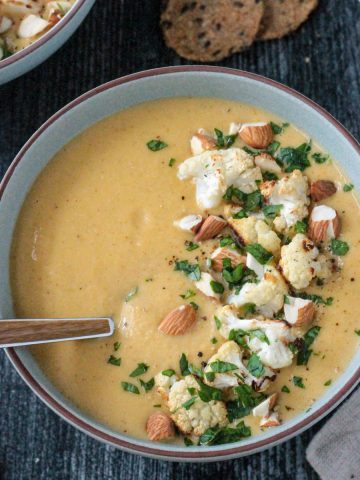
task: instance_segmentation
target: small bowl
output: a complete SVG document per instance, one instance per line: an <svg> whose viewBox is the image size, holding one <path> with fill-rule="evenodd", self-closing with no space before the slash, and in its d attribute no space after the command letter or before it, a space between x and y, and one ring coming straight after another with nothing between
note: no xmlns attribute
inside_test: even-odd
<svg viewBox="0 0 360 480"><path fill-rule="evenodd" d="M75 31L80 25L94 4L95 0L77 0L73 6L65 16L53 27L36 41L24 49L17 52L5 59L0 61L0 85L4 84L20 76L34 68L44 61L62 46L65 42Z"/></svg>
<svg viewBox="0 0 360 480"><path fill-rule="evenodd" d="M252 104L282 117L313 137L336 159L356 187L360 189L360 147L349 133L330 115L312 101L287 87L265 78L250 73L217 67L199 66L161 68L139 73L115 80L92 90L70 103L49 119L28 141L13 161L0 186L0 227L2 234L0 238L0 318L12 318L13 311L9 280L9 257L12 235L19 211L29 189L36 178L56 152L69 142L72 138L95 122L118 111L146 101L164 97L185 96L213 96ZM280 426L237 443L208 447L186 447L152 442L138 439L115 431L84 414L62 395L46 377L33 358L29 349L7 349L7 355L20 375L41 400L68 422L93 437L127 451L161 459L181 461L211 461L229 459L258 452L275 445L300 433L318 421L338 405L354 388L360 379L360 350L354 357L344 372L313 405L311 409L300 414Z"/></svg>

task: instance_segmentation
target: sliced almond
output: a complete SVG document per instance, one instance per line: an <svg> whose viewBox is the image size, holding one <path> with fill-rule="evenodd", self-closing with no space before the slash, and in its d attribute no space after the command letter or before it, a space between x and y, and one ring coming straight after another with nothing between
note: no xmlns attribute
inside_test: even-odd
<svg viewBox="0 0 360 480"><path fill-rule="evenodd" d="M277 164L275 160L270 154L266 153L262 153L259 155L255 156L254 161L255 165L259 167L261 170L271 172L277 174L282 172L281 167Z"/></svg>
<svg viewBox="0 0 360 480"><path fill-rule="evenodd" d="M258 149L262 149L267 147L273 140L274 136L271 125L269 123L261 122L259 123L254 123L242 124L242 125L239 131L240 138L248 145L254 148Z"/></svg>
<svg viewBox="0 0 360 480"><path fill-rule="evenodd" d="M267 417L263 417L261 421L260 422L260 427L264 428L275 427L273 426L278 426L282 423L280 421L278 412L274 411Z"/></svg>
<svg viewBox="0 0 360 480"><path fill-rule="evenodd" d="M253 408L252 412L254 416L262 417L269 416L275 405L278 397L278 393L275 393L271 395L265 400L255 407Z"/></svg>
<svg viewBox="0 0 360 480"><path fill-rule="evenodd" d="M149 439L153 441L157 441L165 439L169 439L175 435L175 430L173 422L169 416L163 412L159 411L151 414L148 418L146 425L146 429Z"/></svg>
<svg viewBox="0 0 360 480"><path fill-rule="evenodd" d="M228 248L223 247L219 247L212 253L210 257L212 261L211 266L214 271L221 272L223 268L223 259L227 258L231 260L231 265L233 268L240 264L245 264L245 257L241 255L237 252Z"/></svg>
<svg viewBox="0 0 360 480"><path fill-rule="evenodd" d="M331 196L337 192L337 189L335 183L329 180L318 180L316 181L311 183L310 192L311 199L317 202L322 200Z"/></svg>
<svg viewBox="0 0 360 480"><path fill-rule="evenodd" d="M186 216L179 220L174 222L174 225L184 231L186 231L196 233L200 229L202 222L203 224L203 219L201 215L199 215L191 214Z"/></svg>
<svg viewBox="0 0 360 480"><path fill-rule="evenodd" d="M181 335L185 333L192 327L196 320L196 311L191 305L187 304L188 305L182 305L171 311L164 319L161 323L158 328L161 332L167 335L173 335L171 336Z"/></svg>
<svg viewBox="0 0 360 480"><path fill-rule="evenodd" d="M313 208L309 220L308 236L316 243L319 243L333 238L337 238L340 234L341 228L341 224L340 219L335 209L324 205L320 205Z"/></svg>
<svg viewBox="0 0 360 480"><path fill-rule="evenodd" d="M20 38L31 38L37 35L43 31L50 24L45 20L40 17L41 16L31 14L24 18L19 25L17 33Z"/></svg>
<svg viewBox="0 0 360 480"><path fill-rule="evenodd" d="M312 321L315 314L315 304L310 300L287 296L287 303L284 304L284 312L286 321L293 326L297 327L301 327L308 326Z"/></svg>
<svg viewBox="0 0 360 480"><path fill-rule="evenodd" d="M191 149L193 155L198 155L202 153L207 150L212 150L216 149L216 143L215 139L208 134L201 128L197 133L193 135L190 141L190 145Z"/></svg>
<svg viewBox="0 0 360 480"><path fill-rule="evenodd" d="M215 215L209 215L204 221L201 226L198 232L194 238L195 241L204 241L215 237L227 226L227 221L220 217Z"/></svg>

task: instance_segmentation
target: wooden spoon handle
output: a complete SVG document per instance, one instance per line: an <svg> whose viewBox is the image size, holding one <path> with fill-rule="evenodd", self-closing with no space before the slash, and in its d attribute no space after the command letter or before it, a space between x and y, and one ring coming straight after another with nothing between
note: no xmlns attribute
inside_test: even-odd
<svg viewBox="0 0 360 480"><path fill-rule="evenodd" d="M112 335L114 328L114 324L111 318L71 318L67 319L16 319L8 320L6 319L0 320L0 348L52 342L108 336Z"/></svg>

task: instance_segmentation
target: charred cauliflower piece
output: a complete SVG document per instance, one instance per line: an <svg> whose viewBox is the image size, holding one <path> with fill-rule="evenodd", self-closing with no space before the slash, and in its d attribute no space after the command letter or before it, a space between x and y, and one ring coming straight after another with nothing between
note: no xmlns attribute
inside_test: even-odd
<svg viewBox="0 0 360 480"><path fill-rule="evenodd" d="M322 262L317 261L319 251L313 242L303 234L296 234L290 243L281 248L281 258L279 264L282 270L284 276L295 289L303 289L308 287L313 278L317 276L320 271L324 275L328 275L328 269L325 268Z"/></svg>
<svg viewBox="0 0 360 480"><path fill-rule="evenodd" d="M197 394L199 386L194 377L189 375L182 380L177 381L170 389L168 402L168 406L173 420L179 429L184 434L192 434L198 436L202 435L208 428L219 426L224 426L228 423L227 412L224 402L215 400L207 402L203 402ZM191 399L194 399L193 404Z"/></svg>
<svg viewBox="0 0 360 480"><path fill-rule="evenodd" d="M298 220L299 222L308 215L308 207L310 203L309 192L309 185L307 176L297 169L290 174L277 181L273 180L262 183L260 187L261 192L268 204L273 205L282 205L279 215L275 218L274 223L275 229L281 232L285 231L294 226Z"/></svg>
<svg viewBox="0 0 360 480"><path fill-rule="evenodd" d="M275 320L241 319L238 318L234 309L229 306L224 306L218 313L218 317L221 322L220 333L224 338L228 338L232 330L240 330L245 333L243 337L250 350L258 355L263 364L273 369L277 369L285 367L292 364L293 354L287 345L295 338L291 332L291 328L284 322Z"/></svg>
<svg viewBox="0 0 360 480"><path fill-rule="evenodd" d="M288 288L284 280L275 267L269 266L265 266L264 271L264 275L259 283L248 283L244 284L239 293L233 293L228 296L227 303L240 307L246 304L251 303L256 305L256 310L263 315L267 317L272 317L283 307L284 301L284 297L288 292Z"/></svg>
<svg viewBox="0 0 360 480"><path fill-rule="evenodd" d="M192 178L196 185L196 198L198 206L203 209L213 208L219 205L226 190L229 186L233 185L245 193L250 193L257 190L257 181L262 179L261 170L254 165L253 157L240 148L230 148L226 150L210 150L189 158L179 165L178 172L178 178L181 180Z"/></svg>
<svg viewBox="0 0 360 480"><path fill-rule="evenodd" d="M259 243L262 247L271 252L275 256L279 254L281 245L281 240L277 235L265 221L254 216L251 216L247 218L238 219L230 218L228 221L230 225L244 243L246 245L254 243Z"/></svg>
<svg viewBox="0 0 360 480"><path fill-rule="evenodd" d="M156 390L163 399L163 400L167 401L168 399L170 389L172 386L178 379L177 375L167 376L160 372L154 377Z"/></svg>

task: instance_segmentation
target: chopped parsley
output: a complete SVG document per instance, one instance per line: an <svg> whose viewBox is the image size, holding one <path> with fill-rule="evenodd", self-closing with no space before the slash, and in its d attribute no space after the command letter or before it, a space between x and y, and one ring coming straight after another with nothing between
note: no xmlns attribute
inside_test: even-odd
<svg viewBox="0 0 360 480"><path fill-rule="evenodd" d="M249 370L250 374L258 378L262 377L265 373L265 369L259 357L256 353L252 353L250 357L247 366L248 371Z"/></svg>
<svg viewBox="0 0 360 480"><path fill-rule="evenodd" d="M224 286L220 283L213 280L211 280L210 283L211 289L212 289L214 293L218 294L222 294L224 291Z"/></svg>
<svg viewBox="0 0 360 480"><path fill-rule="evenodd" d="M256 305L253 303L248 303L243 306L245 316L246 315L255 313L256 309Z"/></svg>
<svg viewBox="0 0 360 480"><path fill-rule="evenodd" d="M127 303L137 294L139 289L138 288L137 286L135 287L131 290L128 293L125 298L125 303Z"/></svg>
<svg viewBox="0 0 360 480"><path fill-rule="evenodd" d="M223 247L229 246L234 244L234 241L232 237L231 236L227 236L222 238L221 237L219 244L220 242L220 246Z"/></svg>
<svg viewBox="0 0 360 480"><path fill-rule="evenodd" d="M284 129L289 126L289 123L282 123L282 125L281 126L273 122L270 122L270 127L271 125L272 130L275 135L283 133Z"/></svg>
<svg viewBox="0 0 360 480"><path fill-rule="evenodd" d="M281 392L286 393L290 393L290 389L285 385L281 388Z"/></svg>
<svg viewBox="0 0 360 480"><path fill-rule="evenodd" d="M121 359L120 357L118 358L112 355L110 355L107 362L108 363L115 366L120 366L121 364Z"/></svg>
<svg viewBox="0 0 360 480"><path fill-rule="evenodd" d="M202 401L207 403L213 400L222 400L222 391L216 388L207 385L203 383L200 379L196 378L196 380L200 388L200 390L198 390L198 394L200 398Z"/></svg>
<svg viewBox="0 0 360 480"><path fill-rule="evenodd" d="M279 204L281 205L267 205L263 207L263 212L266 218L273 219L280 213L280 211L283 207L283 205Z"/></svg>
<svg viewBox="0 0 360 480"><path fill-rule="evenodd" d="M277 155L277 160L283 165L285 173L290 173L297 169L303 171L310 166L310 162L308 158L308 154L311 150L311 146L310 142L303 144L296 148L290 147L281 148Z"/></svg>
<svg viewBox="0 0 360 480"><path fill-rule="evenodd" d="M179 261L176 261L174 270L177 271L181 271L191 279L194 280L199 281L201 277L201 273L199 264L192 264L187 261L189 260L183 260Z"/></svg>
<svg viewBox="0 0 360 480"><path fill-rule="evenodd" d="M175 371L172 369L167 369L160 372L165 376L170 377L174 375L175 375Z"/></svg>
<svg viewBox="0 0 360 480"><path fill-rule="evenodd" d="M216 325L217 330L219 330L221 327L222 322L221 321L217 316L214 316L214 320Z"/></svg>
<svg viewBox="0 0 360 480"><path fill-rule="evenodd" d="M251 428L245 425L245 424L242 420L235 428L227 427L213 427L208 429L200 436L199 440L199 444L205 446L226 444L236 442L244 438L251 436Z"/></svg>
<svg viewBox="0 0 360 480"><path fill-rule="evenodd" d="M245 250L249 253L262 265L264 265L268 263L273 256L270 252L263 248L260 244L256 243L251 244L247 245Z"/></svg>
<svg viewBox="0 0 360 480"><path fill-rule="evenodd" d="M343 256L347 254L350 248L347 242L337 239L333 238L331 241L330 247L333 254L339 256Z"/></svg>
<svg viewBox="0 0 360 480"><path fill-rule="evenodd" d="M263 175L263 179L266 181L278 180L279 177L274 173L272 172L266 171L261 175Z"/></svg>
<svg viewBox="0 0 360 480"><path fill-rule="evenodd" d="M297 221L294 228L295 228L295 233L299 233L306 234L307 230L307 225L306 221Z"/></svg>
<svg viewBox="0 0 360 480"><path fill-rule="evenodd" d="M193 442L190 438L186 437L184 437L184 443L186 447L193 446Z"/></svg>
<svg viewBox="0 0 360 480"><path fill-rule="evenodd" d="M333 302L333 297L328 297L325 299L319 295L315 294L308 294L304 292L299 292L298 294L297 292L297 297L310 300L319 305L324 304L322 305L331 306Z"/></svg>
<svg viewBox="0 0 360 480"><path fill-rule="evenodd" d="M121 345L121 342L118 341L113 344L114 351L118 351Z"/></svg>
<svg viewBox="0 0 360 480"><path fill-rule="evenodd" d="M241 384L232 390L237 395L237 399L232 401L227 402L226 406L227 408L228 418L230 422L234 421L236 419L242 418L250 414L252 409L253 408L263 401L267 397L262 393L258 394L249 386L245 384Z"/></svg>
<svg viewBox="0 0 360 480"><path fill-rule="evenodd" d="M189 363L185 354L183 352L182 354L179 361L180 371L182 375L182 376L186 376L190 374L189 367Z"/></svg>
<svg viewBox="0 0 360 480"><path fill-rule="evenodd" d="M237 370L238 366L232 363L219 360L217 360L209 364L210 367L213 372L218 373L225 373L233 370Z"/></svg>
<svg viewBox="0 0 360 480"><path fill-rule="evenodd" d="M266 334L262 329L259 328L251 330L235 329L231 329L229 336L229 340L233 340L237 343L244 348L248 348L247 345L246 341L244 337L248 336L250 340L254 338L258 338L261 341L265 343L270 344L270 342Z"/></svg>
<svg viewBox="0 0 360 480"><path fill-rule="evenodd" d="M190 301L192 302L189 302L192 307L194 310L198 310L199 308L198 303L197 305L194 301Z"/></svg>
<svg viewBox="0 0 360 480"><path fill-rule="evenodd" d="M220 130L216 128L214 130L216 138L216 147L220 149L227 149L229 148L234 144L237 137L237 134L229 135L224 135L224 133Z"/></svg>
<svg viewBox="0 0 360 480"><path fill-rule="evenodd" d="M321 329L321 326L313 326L305 333L302 339L299 350L297 356L297 365L307 365L308 362L313 351L310 347L318 335Z"/></svg>
<svg viewBox="0 0 360 480"><path fill-rule="evenodd" d="M258 209L256 208L260 208L263 202L263 197L260 191L261 190L256 190L250 194L246 194L246 198L245 202L244 207L246 211L252 211Z"/></svg>
<svg viewBox="0 0 360 480"><path fill-rule="evenodd" d="M187 289L185 293L180 295L181 298L185 299L185 300L190 298L196 295L196 292L191 289Z"/></svg>
<svg viewBox="0 0 360 480"><path fill-rule="evenodd" d="M212 337L211 342L212 344L216 344L218 341L216 337Z"/></svg>
<svg viewBox="0 0 360 480"><path fill-rule="evenodd" d="M359 330L355 330L355 332L359 337L360 335L360 328Z"/></svg>
<svg viewBox="0 0 360 480"><path fill-rule="evenodd" d="M168 146L168 144L163 141L159 139L153 139L146 143L146 144L149 150L153 151L154 152L161 150Z"/></svg>
<svg viewBox="0 0 360 480"><path fill-rule="evenodd" d="M229 259L223 259L226 260L230 260L230 262L225 262L223 262L223 266L222 275L224 279L229 285L230 289L231 288L240 284L243 278L244 274L244 268L242 264L237 265L234 269L231 266L231 260Z"/></svg>
<svg viewBox="0 0 360 480"><path fill-rule="evenodd" d="M325 163L329 158L329 155L327 155L317 152L318 153L313 153L312 156L313 159L316 163L321 164Z"/></svg>
<svg viewBox="0 0 360 480"><path fill-rule="evenodd" d="M192 251L200 247L199 246L199 245L191 241L186 240L185 242L185 246L187 251Z"/></svg>
<svg viewBox="0 0 360 480"><path fill-rule="evenodd" d="M189 410L190 408L195 402L198 397L196 396L194 396L192 397L188 400L182 404L182 407L186 409L184 410Z"/></svg>
<svg viewBox="0 0 360 480"><path fill-rule="evenodd" d="M137 367L131 372L129 376L132 377L136 377L146 373L149 368L149 366L144 363L138 363Z"/></svg>
<svg viewBox="0 0 360 480"><path fill-rule="evenodd" d="M259 189L254 191L254 192L247 194L243 192L238 188L230 185L227 189L223 197L227 201L232 202L234 201L244 205L245 211L252 211L257 209L261 207L263 203L263 197Z"/></svg>
<svg viewBox="0 0 360 480"><path fill-rule="evenodd" d="M140 383L143 388L144 388L145 392L151 391L155 384L155 382L154 378L152 378L147 382L140 379Z"/></svg>
<svg viewBox="0 0 360 480"><path fill-rule="evenodd" d="M215 379L215 373L213 372L205 372L205 376L208 381L213 382Z"/></svg>
<svg viewBox="0 0 360 480"><path fill-rule="evenodd" d="M121 382L122 387L125 391L136 394L140 394L140 392L137 386L127 382Z"/></svg>
<svg viewBox="0 0 360 480"><path fill-rule="evenodd" d="M327 380L324 384L324 386L330 386L332 384L332 380L331 379Z"/></svg>
<svg viewBox="0 0 360 480"><path fill-rule="evenodd" d="M345 184L343 187L343 191L346 192L350 192L352 189L353 191L354 185L352 184Z"/></svg>
<svg viewBox="0 0 360 480"><path fill-rule="evenodd" d="M234 219L238 219L247 218L248 216L247 212L243 209L240 209L240 210L233 214L232 216Z"/></svg>
<svg viewBox="0 0 360 480"><path fill-rule="evenodd" d="M176 161L175 158L170 158L168 164L169 167L172 167Z"/></svg>
<svg viewBox="0 0 360 480"><path fill-rule="evenodd" d="M304 383L303 382L303 378L299 376L293 376L293 381L294 385L300 388L304 389L305 387Z"/></svg>

